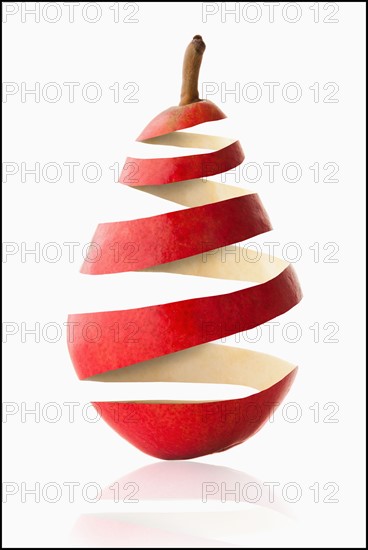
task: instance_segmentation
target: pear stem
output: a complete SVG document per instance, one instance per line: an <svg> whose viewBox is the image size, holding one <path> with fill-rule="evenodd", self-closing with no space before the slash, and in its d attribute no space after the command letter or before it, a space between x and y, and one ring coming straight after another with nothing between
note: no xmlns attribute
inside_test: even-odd
<svg viewBox="0 0 368 550"><path fill-rule="evenodd" d="M203 56L206 46L200 35L195 35L185 51L182 76L182 84L180 100L180 106L188 105L188 104L200 101L198 90L198 82L199 72Z"/></svg>

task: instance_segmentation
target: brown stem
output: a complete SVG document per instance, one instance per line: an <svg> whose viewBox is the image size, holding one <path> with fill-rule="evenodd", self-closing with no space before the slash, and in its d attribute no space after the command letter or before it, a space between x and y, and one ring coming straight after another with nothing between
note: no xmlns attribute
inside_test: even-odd
<svg viewBox="0 0 368 550"><path fill-rule="evenodd" d="M200 101L198 90L198 82L199 72L202 60L202 57L206 47L200 35L195 35L185 51L184 59L183 63L182 84L180 102L180 106Z"/></svg>

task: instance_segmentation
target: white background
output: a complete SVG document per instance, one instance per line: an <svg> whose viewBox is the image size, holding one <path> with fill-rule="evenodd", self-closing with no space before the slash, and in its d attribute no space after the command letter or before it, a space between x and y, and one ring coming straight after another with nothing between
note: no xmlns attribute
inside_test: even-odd
<svg viewBox="0 0 368 550"><path fill-rule="evenodd" d="M5 410L4 423L4 480L18 489L4 504L4 546L37 546L208 546L228 544L246 546L351 547L364 546L364 353L363 285L364 207L364 3L319 3L319 22L311 3L276 7L272 23L268 6L258 2L245 13L240 3L239 21L225 11L235 4L137 3L139 9L119 3L119 19L110 2L99 5L101 19L91 24L97 11L83 2L77 5L72 23L66 4L40 5L40 22L19 3L2 4L10 14L4 24L4 78L9 94L4 94L4 161L8 163L4 173L4 242L16 253L4 256L4 322L18 331L4 343ZM183 464L161 463L161 475L136 473L135 469L159 462L129 445L102 422L88 422L86 404L91 400L178 396L197 399L223 396L223 388L112 387L78 382L68 355L64 323L69 313L134 307L239 289L239 283L177 278L168 275L126 274L96 278L79 275L83 246L90 242L98 222L147 216L180 207L115 183L111 166L133 152L133 140L153 116L179 101L182 53L194 34L201 33L207 45L200 78L220 91L209 97L227 113L227 121L206 126L206 132L240 138L247 161L262 166L262 175L256 183L241 177L239 184L258 191L276 230L252 242L279 242L278 256L286 243L297 242L303 255L295 264L305 296L301 304L280 318L273 343L264 327L258 343L247 343L245 335L225 342L278 355L299 365L298 377L285 402L297 404L280 410L257 436L226 452ZM201 483L226 479L223 468L230 468L241 484L249 475L263 482L279 483L276 493L294 519L272 507L232 502L201 502ZM90 481L104 488L123 476L139 485L140 503L86 502L81 488ZM41 169L49 162L58 163L79 162L72 183L65 165L58 181L50 182L52 170L43 178ZM258 101L224 93L238 86L241 92L250 81L259 84L262 94ZM52 504L42 497L42 489L49 481L64 487L60 500ZM291 481L302 489L301 499L294 505L282 497L282 488ZM303 170L298 182L286 182L280 169L293 161ZM96 82L102 91L101 100L92 103L82 95L83 85ZM94 183L83 177L82 167L91 161L101 166L101 178ZM294 344L282 335L283 326L297 322L302 336ZM303 96L294 103L282 94L285 84L297 82ZM323 181L327 174L322 167L330 161L339 165L335 182ZM64 333L52 344L53 332L41 334L46 323L57 323ZM174 477L178 482L175 502L163 498ZM21 96L21 87L33 88L40 83L39 103L33 95ZM23 171L39 162L41 170L40 182ZM65 482L77 482L75 502L70 504ZM63 94L57 102L50 102L54 91L45 85L55 81ZM144 499L147 474L158 500ZM271 183L264 162L280 162ZM54 252L47 244L56 242L62 255L58 262L49 261ZM40 483L40 502L23 490ZM66 402L76 402L75 422L69 422ZM79 82L71 102L64 82ZM69 260L66 242L77 242L74 261ZM277 82L274 101L270 100L265 82ZM23 329L40 325L39 342ZM50 420L56 411L46 406L55 402L62 417L56 423ZM180 500L181 489L191 487L193 500ZM310 165L320 163L320 180L315 183ZM116 103L110 86L119 81L120 97ZM338 487L337 502L327 502L332 487ZM92 527L83 528L86 514L95 514ZM20 253L39 245L40 257ZM339 328L333 342L326 342L331 326ZM310 487L317 482L320 488L318 504ZM24 415L25 408L39 408L41 415ZM323 101L332 90L338 90L329 104ZM239 388L232 388L225 395L243 395ZM335 249L334 262L322 261ZM317 343L311 326L320 327ZM126 102L129 92L135 91L134 102ZM204 21L204 10L215 12ZM291 422L296 412L302 418Z"/></svg>

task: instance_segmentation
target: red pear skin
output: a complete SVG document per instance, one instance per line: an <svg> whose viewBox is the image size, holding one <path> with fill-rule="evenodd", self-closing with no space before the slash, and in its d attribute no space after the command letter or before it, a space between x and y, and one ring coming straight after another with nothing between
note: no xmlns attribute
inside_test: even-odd
<svg viewBox="0 0 368 550"><path fill-rule="evenodd" d="M138 374L141 363L162 358L243 331L254 328L290 310L301 300L302 294L293 265L287 265L267 280L234 292L126 310L73 314L67 318L74 328L73 338L68 342L69 352L78 377L83 380L117 371L136 364ZM102 254L98 262L84 262L81 271L86 274L97 275L128 272L168 265L189 258L199 261L202 254L255 237L272 229L271 223L258 195L254 193L245 194L239 188L239 196L150 217L98 225L92 241L100 247ZM143 452L158 458L168 460L190 459L226 450L243 442L261 429L288 392L296 375L297 367L291 366L267 386L263 385L260 392L245 398L207 402L93 402L103 419L120 435ZM164 158L127 158L118 182L132 187L180 185L189 180L198 180L233 169L244 161L244 154L239 141L234 141L210 153ZM200 100L198 92L198 77L205 45L201 37L196 35L186 49L183 67L183 80L179 106L170 107L155 117L140 134L137 141L159 142L159 138L204 123L223 119L227 117L212 101ZM134 243L136 250L133 262L127 262L123 256L116 259L115 243ZM139 339L117 338L112 326L126 327L130 325L139 328ZM99 340L86 339L84 329L91 322L100 327ZM202 328L206 326L212 327L209 333Z"/></svg>

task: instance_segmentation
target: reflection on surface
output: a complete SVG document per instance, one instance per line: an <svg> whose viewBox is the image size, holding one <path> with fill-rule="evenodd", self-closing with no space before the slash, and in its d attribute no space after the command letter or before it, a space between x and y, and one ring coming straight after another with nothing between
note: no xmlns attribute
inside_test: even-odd
<svg viewBox="0 0 368 550"><path fill-rule="evenodd" d="M102 499L112 500L119 496L119 500L124 500L127 494L126 485L133 482L139 487L136 496L140 502L150 500L179 500L214 501L237 502L244 502L263 507L268 507L288 515L288 510L283 501L278 500L276 495L270 499L270 488L260 480L255 478L244 472L226 467L188 461L171 461L154 463L136 470L122 477L104 489Z"/></svg>
<svg viewBox="0 0 368 550"><path fill-rule="evenodd" d="M239 547L224 540L237 535L254 534L278 528L288 522L288 509L284 503L270 497L269 489L262 482L244 472L225 467L185 461L158 462L134 471L122 477L104 489L102 495L102 500L117 502L127 498L127 486L134 483L139 489L134 496L139 502L150 501L196 501L204 509L197 512L172 512L168 505L168 511L160 512L87 514L80 516L72 531L72 542L81 546L102 547ZM209 501L223 501L224 511L208 511ZM203 484L208 484L208 491L203 492ZM232 503L230 511L227 502ZM234 492L236 485L240 489ZM234 506L239 507L234 512Z"/></svg>
<svg viewBox="0 0 368 550"><path fill-rule="evenodd" d="M199 529L193 529L192 524L200 514L145 513L139 514L93 514L80 516L73 530L73 543L91 547L147 547L151 548L178 547L198 547L202 548L219 547L239 547L234 545L207 537L212 535L208 521L199 530L199 535L193 534ZM223 514L219 513L220 518L211 517L210 522L222 521Z"/></svg>

